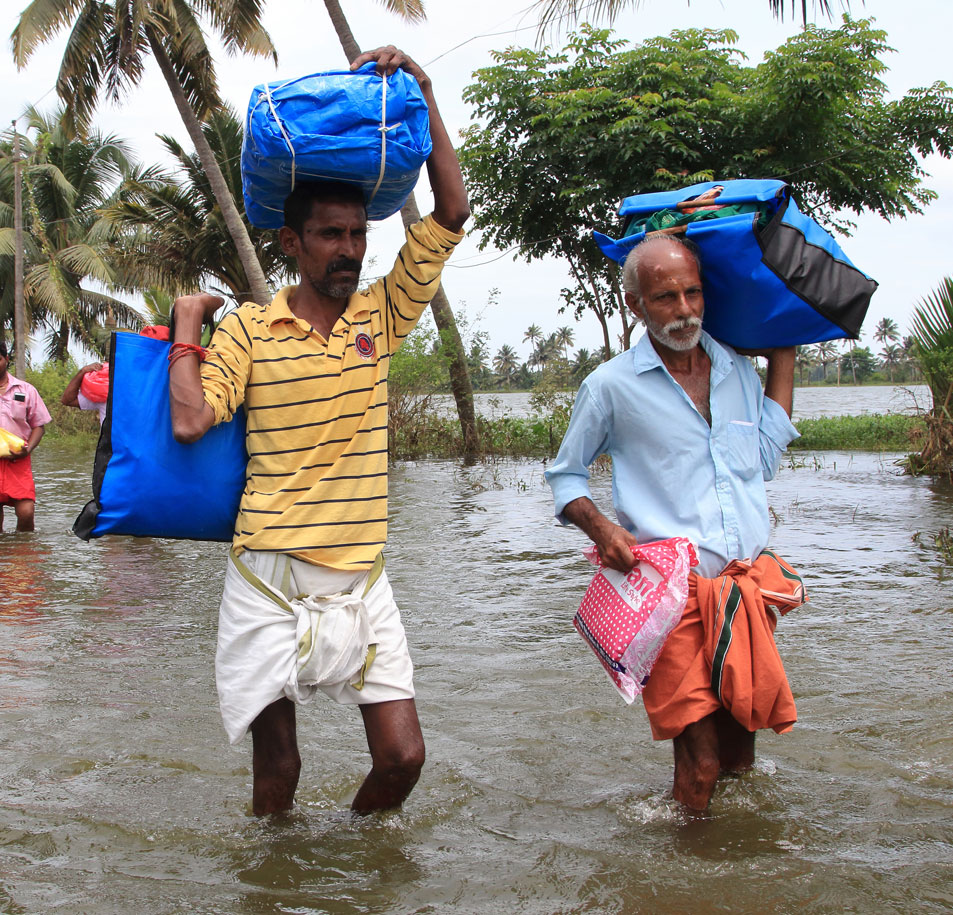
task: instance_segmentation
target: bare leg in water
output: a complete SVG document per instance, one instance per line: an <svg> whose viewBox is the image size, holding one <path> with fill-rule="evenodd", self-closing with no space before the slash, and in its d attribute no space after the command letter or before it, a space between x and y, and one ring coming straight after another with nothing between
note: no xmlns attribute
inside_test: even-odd
<svg viewBox="0 0 953 915"><path fill-rule="evenodd" d="M270 704L256 717L251 726L253 742L253 812L257 815L265 815L291 809L300 773L301 763L296 737L295 704L290 700L283 697Z"/></svg>
<svg viewBox="0 0 953 915"><path fill-rule="evenodd" d="M360 706L373 766L352 802L352 810L361 814L399 807L411 792L418 779L425 760L425 748L414 701L405 699Z"/></svg>
<svg viewBox="0 0 953 915"><path fill-rule="evenodd" d="M719 710L688 726L673 741L675 768L673 791L674 798L691 810L700 812L707 809L719 775L726 772L740 772L752 767L754 760L755 733L745 730L724 708Z"/></svg>
<svg viewBox="0 0 953 915"><path fill-rule="evenodd" d="M351 809L360 814L399 807L409 794L418 780L425 758L424 744L413 700L397 700L361 706L373 766L354 799ZM251 725L253 744L253 811L257 816L291 810L300 773L301 762L296 739L295 705L283 697L266 707Z"/></svg>

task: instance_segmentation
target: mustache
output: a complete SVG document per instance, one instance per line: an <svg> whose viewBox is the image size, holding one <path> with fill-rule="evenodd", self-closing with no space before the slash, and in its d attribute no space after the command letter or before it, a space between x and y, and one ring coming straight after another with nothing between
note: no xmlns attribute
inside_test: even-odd
<svg viewBox="0 0 953 915"><path fill-rule="evenodd" d="M682 330L700 328L702 325L702 320L697 317L688 317L681 319L677 319L665 325L663 329L666 333L678 332Z"/></svg>
<svg viewBox="0 0 953 915"><path fill-rule="evenodd" d="M338 271L351 271L359 274L363 264L359 261L351 258L341 257L329 263L326 271L328 275Z"/></svg>

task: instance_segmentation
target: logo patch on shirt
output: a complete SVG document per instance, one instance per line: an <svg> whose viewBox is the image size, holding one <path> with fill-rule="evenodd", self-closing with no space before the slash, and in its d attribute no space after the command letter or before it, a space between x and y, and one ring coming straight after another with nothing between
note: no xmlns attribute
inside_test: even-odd
<svg viewBox="0 0 953 915"><path fill-rule="evenodd" d="M373 358L375 354L375 347L372 339L366 332L361 332L356 336L354 344L355 348L360 356L365 360L369 360Z"/></svg>

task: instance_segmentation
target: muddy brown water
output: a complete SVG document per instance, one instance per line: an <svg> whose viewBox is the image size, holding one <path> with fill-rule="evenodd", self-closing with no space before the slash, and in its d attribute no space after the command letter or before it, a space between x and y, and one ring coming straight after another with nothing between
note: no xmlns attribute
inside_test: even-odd
<svg viewBox="0 0 953 915"><path fill-rule="evenodd" d="M953 569L932 546L932 537L953 519L953 489L898 475L891 455L844 454L798 455L770 486L775 548L804 574L812 601L780 622L778 637L801 717L791 734L759 736L756 771L719 785L708 819L687 820L670 800L670 744L653 744L641 707L625 707L570 623L590 575L580 533L555 526L539 462L509 462L463 469L451 463L404 464L393 467L389 569L412 646L428 760L421 782L402 812L354 821L343 812L367 769L367 755L357 712L319 700L298 714L303 766L297 809L286 818L263 821L250 816L250 743L229 748L218 716L212 671L216 615L225 555L224 545L114 538L82 545L67 530L88 495L90 456L47 442L35 454L39 505L36 535L0 534L0 913L527 913L743 913L944 912L953 909L953 594ZM599 499L608 502L608 477L594 483Z"/></svg>

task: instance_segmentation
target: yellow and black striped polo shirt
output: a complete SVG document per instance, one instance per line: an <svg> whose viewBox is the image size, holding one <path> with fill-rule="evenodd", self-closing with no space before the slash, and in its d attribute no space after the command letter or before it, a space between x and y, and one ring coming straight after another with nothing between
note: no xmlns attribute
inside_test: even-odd
<svg viewBox="0 0 953 915"><path fill-rule="evenodd" d="M442 266L463 234L447 231L429 216L407 229L407 238L390 273L366 290L353 295L327 340L291 312L287 301L294 287L282 288L269 305L246 304L225 317L215 332L201 373L206 400L213 409L216 423L228 420L243 403L247 413L248 476L237 519L233 544L238 552L246 549L284 552L316 564L344 570L369 569L385 544L387 529L387 383L390 355L412 329L437 290Z"/></svg>

